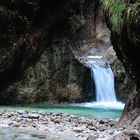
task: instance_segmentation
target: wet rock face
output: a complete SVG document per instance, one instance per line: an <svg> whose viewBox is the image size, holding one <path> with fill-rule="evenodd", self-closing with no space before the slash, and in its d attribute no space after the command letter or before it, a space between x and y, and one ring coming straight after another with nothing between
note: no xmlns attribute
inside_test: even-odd
<svg viewBox="0 0 140 140"><path fill-rule="evenodd" d="M140 97L139 93L140 89L140 74L139 76L140 66L139 56L140 50L139 48L140 44L140 29L139 31L140 23L140 11L139 7L140 3L138 0L132 1L127 0L123 1L119 1L118 3L115 1L106 0L104 1L103 2L103 6L105 10L106 17L108 25L111 31L111 38L113 46L118 56L118 57L122 62L124 66L126 71L129 75L131 78L132 82L131 86L133 87L131 90L130 94L131 94L127 104L124 111L122 118L120 122L121 125L125 125L128 121L131 125L134 120L135 120L139 121L137 119L140 114L139 115L140 109ZM115 9L115 7L116 6L119 8Z"/></svg>
<svg viewBox="0 0 140 140"><path fill-rule="evenodd" d="M36 62L42 51L44 47L43 44L45 41L43 43L42 39L46 36L40 32L38 32L34 31L33 24L38 12L39 8L38 2L36 1L25 0L19 1L15 1L10 0L6 1L0 1L0 27L1 31L0 36L0 84L1 95L0 93L2 103L3 102L6 101L8 97L13 96L16 98L16 94L9 94L9 93L13 92L9 90L7 95L4 90L10 85L19 80L24 72L28 67ZM15 100L11 101L15 103Z"/></svg>
<svg viewBox="0 0 140 140"><path fill-rule="evenodd" d="M6 0L8 1L0 0L0 28L1 29L0 36L0 104L23 103L29 103L46 101L61 102L75 102L88 101L92 98L92 83L90 77L90 70L83 65L79 63L81 56L96 55L102 55L111 45L109 37L110 33L103 18L103 11L102 11L98 0L93 1L89 0L81 1L83 0L61 0L40 0Z"/></svg>
<svg viewBox="0 0 140 140"><path fill-rule="evenodd" d="M74 56L69 46L69 38L71 37L75 30L77 30L84 25L83 9L83 5L84 1L68 1L48 0L42 1L44 0L14 0L6 0L8 1L1 0L0 3L0 30L1 28L0 37L0 99L1 97L0 104L23 103L30 103L40 101L51 101L55 102L68 101L73 102L85 100L89 100L91 97L91 86L90 82L85 82L90 80L90 73L88 69L77 61ZM84 94L81 92L84 91Z"/></svg>
<svg viewBox="0 0 140 140"><path fill-rule="evenodd" d="M0 36L0 75L1 79L0 82L1 88L2 88L9 83L6 81L11 81L14 79L12 75L16 73L15 77L18 76L18 72L20 68L23 68L28 65L25 59L27 59L27 61L30 57L34 56L35 52L33 51L33 47L38 47L38 45L34 46L32 44L33 40L35 40L39 38L39 36L35 34L31 36L31 32L29 30L34 19L37 13L38 7L37 2L30 2L25 0L23 1L12 1L8 0L10 1L0 1L0 27L1 31ZM26 6L26 10L30 8L30 13L22 12L25 8ZM30 56L26 56L28 55L25 53L30 53ZM24 59L25 61L23 65L23 63Z"/></svg>
<svg viewBox="0 0 140 140"><path fill-rule="evenodd" d="M79 102L84 100L88 100L90 97L90 83L85 83L85 81L90 81L90 73L89 69L88 69L77 61L74 56L71 52L70 48L64 44L65 40L61 41L59 40L55 40L57 41L54 41L52 46L45 49L37 63L32 67L32 65L28 68L23 76L23 80L19 82L14 84L14 86L8 87L14 90L16 84L18 85L17 88L18 92L20 92L20 97L21 99L25 98L27 103L48 101L51 102ZM84 92L85 94L82 93Z"/></svg>
<svg viewBox="0 0 140 140"><path fill-rule="evenodd" d="M125 71L125 70L122 63L121 62L116 55L116 53L113 48L113 46L111 46L111 48L110 46L104 55L103 58L104 61L108 61L109 62L114 74L115 84L116 95L118 100L121 101L127 101L129 97L130 93L130 89L133 87L129 85L131 85L130 79Z"/></svg>
<svg viewBox="0 0 140 140"><path fill-rule="evenodd" d="M110 36L110 32L108 29L104 20L104 17L102 9L98 0L90 1L92 0L86 0L83 6L84 12L83 14L85 19L85 25L83 26L78 30L77 30L76 34L73 35L72 42L73 45L72 45L74 52L75 50L75 55L80 56L78 57L96 56L103 56L104 54L111 45Z"/></svg>
<svg viewBox="0 0 140 140"><path fill-rule="evenodd" d="M60 0L37 0L6 0L8 1L0 0L0 28L2 32L0 32L0 99L0 104L28 103L48 101L57 102L75 102L88 101L94 98L93 95L93 84L90 77L90 70L83 65L79 63L81 56L96 55L102 55L110 45L110 33L103 18L103 12L98 0L93 1L89 0L81 1L83 0Z"/></svg>

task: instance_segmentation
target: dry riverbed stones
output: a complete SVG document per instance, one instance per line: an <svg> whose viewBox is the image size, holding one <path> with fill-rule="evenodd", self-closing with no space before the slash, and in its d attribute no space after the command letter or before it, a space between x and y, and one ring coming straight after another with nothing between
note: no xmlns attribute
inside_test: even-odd
<svg viewBox="0 0 140 140"><path fill-rule="evenodd" d="M117 131L115 128L115 125L118 120L108 119L99 119L92 117L80 116L72 115L64 113L41 112L38 112L25 110L11 111L3 110L1 111L0 112L0 124L3 126L8 127L21 128L33 130L37 130L41 131L48 132L60 135L69 134L76 137L80 140L91 140L94 138L101 137L103 138L108 135L114 136L117 132L120 132L120 130Z"/></svg>

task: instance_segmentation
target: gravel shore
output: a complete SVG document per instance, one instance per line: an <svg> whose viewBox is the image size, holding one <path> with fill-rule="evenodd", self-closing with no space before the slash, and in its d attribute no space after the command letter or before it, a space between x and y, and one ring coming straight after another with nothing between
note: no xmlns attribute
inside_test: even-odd
<svg viewBox="0 0 140 140"><path fill-rule="evenodd" d="M83 116L79 116L62 113L54 113L48 112L50 113L40 112L32 112L27 110L23 110L13 111L2 110L1 112L0 110L0 127L3 128L16 128L21 129L40 132L51 135L55 139L55 136L58 136L57 140L61 139L64 140L72 140L70 139L77 140L92 140L97 138L106 140L111 138L117 134L121 133L123 129L122 128L116 129L115 126L118 120L117 118L116 120L110 119L99 119L92 117ZM49 140L52 138L46 138ZM27 140L23 138L22 140ZM31 137L30 140L32 140Z"/></svg>

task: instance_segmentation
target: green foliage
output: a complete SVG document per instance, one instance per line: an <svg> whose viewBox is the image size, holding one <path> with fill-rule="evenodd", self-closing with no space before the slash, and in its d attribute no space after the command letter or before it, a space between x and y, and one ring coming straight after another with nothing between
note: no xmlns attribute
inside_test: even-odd
<svg viewBox="0 0 140 140"><path fill-rule="evenodd" d="M102 2L105 9L106 10L109 12L109 16L114 27L115 26L116 26L122 21L121 16L121 12L125 9L126 5L127 4L122 4L122 0L103 0Z"/></svg>
<svg viewBox="0 0 140 140"><path fill-rule="evenodd" d="M123 25L121 24L128 22L126 23L130 23L132 19L132 17L136 17L137 14L140 10L140 0L136 0L136 2L134 3L124 2L121 0L102 0L102 3L103 7L107 12L112 25L112 27L115 31L116 27L119 28L117 27Z"/></svg>

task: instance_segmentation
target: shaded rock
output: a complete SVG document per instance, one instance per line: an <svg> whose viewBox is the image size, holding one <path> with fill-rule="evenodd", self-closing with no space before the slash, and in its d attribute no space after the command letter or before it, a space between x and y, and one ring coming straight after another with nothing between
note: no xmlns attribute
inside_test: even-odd
<svg viewBox="0 0 140 140"><path fill-rule="evenodd" d="M90 81L90 74L89 69L80 63L75 57L71 48L70 42L71 38L79 29L85 25L86 19L84 15L85 10L89 8L90 4L86 6L85 2L80 0L76 1L53 1L49 0L45 1L39 0L28 0L16 1L8 0L7 2L3 1L0 2L1 7L0 10L0 17L1 19L0 24L0 28L2 32L0 34L0 66L0 104L12 104L40 102L48 101L53 102L81 102L85 100L89 100L91 96L91 83L85 81Z"/></svg>
<svg viewBox="0 0 140 140"><path fill-rule="evenodd" d="M104 120L99 120L101 121L98 123L103 124L106 122Z"/></svg>
<svg viewBox="0 0 140 140"><path fill-rule="evenodd" d="M116 125L116 123L112 121L108 123L110 124L109 125L112 127Z"/></svg>
<svg viewBox="0 0 140 140"><path fill-rule="evenodd" d="M90 126L88 126L89 129L95 131L96 131L98 130L94 127Z"/></svg>
<svg viewBox="0 0 140 140"><path fill-rule="evenodd" d="M132 136L131 135L130 140L140 140L140 137L136 136Z"/></svg>

